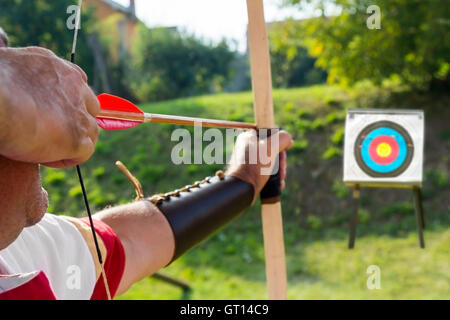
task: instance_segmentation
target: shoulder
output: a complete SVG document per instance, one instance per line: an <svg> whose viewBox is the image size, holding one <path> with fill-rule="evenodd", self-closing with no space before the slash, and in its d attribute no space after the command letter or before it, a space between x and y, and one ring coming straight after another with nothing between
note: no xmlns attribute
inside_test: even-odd
<svg viewBox="0 0 450 320"><path fill-rule="evenodd" d="M96 277L94 261L87 244L81 234L75 226L65 218L49 214L46 214L38 224L24 229L17 239L9 246L0 252L0 263L3 274L11 275L37 273L44 272L57 299L84 299L89 298L94 289ZM79 280L74 286L70 286L70 276L76 276L76 270L80 271Z"/></svg>
<svg viewBox="0 0 450 320"><path fill-rule="evenodd" d="M91 299L99 290L97 285L100 274L92 234L91 226L84 220L46 214L38 224L23 230L19 237L8 247L0 252L0 274L5 274L0 279L0 294L2 290L1 282L9 281L11 284L11 275L36 274L45 274L55 295L59 299ZM94 221L95 230L99 236L99 240L102 253L106 260L105 269L109 266L110 276L115 282L119 282L122 274L125 261L123 250L119 240L108 226L99 221ZM23 276L18 283L23 284ZM98 298L103 296L97 293Z"/></svg>

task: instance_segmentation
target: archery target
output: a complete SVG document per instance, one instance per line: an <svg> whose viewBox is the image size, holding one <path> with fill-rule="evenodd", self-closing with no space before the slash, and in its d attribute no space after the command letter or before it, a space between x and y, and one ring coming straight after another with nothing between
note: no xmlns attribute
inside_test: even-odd
<svg viewBox="0 0 450 320"><path fill-rule="evenodd" d="M423 111L391 111L361 110L350 110L347 117L344 153L344 182L351 184L399 184L416 185L421 184L422 179L423 137Z"/></svg>
<svg viewBox="0 0 450 320"><path fill-rule="evenodd" d="M394 177L399 175L405 171L411 163L414 151L414 145L410 135L404 128L397 124L389 121L380 121L372 124L363 129L356 140L355 147L355 158L359 166L364 172L373 177Z"/></svg>

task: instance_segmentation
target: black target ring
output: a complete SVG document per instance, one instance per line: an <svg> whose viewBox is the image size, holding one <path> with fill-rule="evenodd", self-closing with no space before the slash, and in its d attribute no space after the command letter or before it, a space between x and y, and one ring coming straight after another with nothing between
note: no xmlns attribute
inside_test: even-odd
<svg viewBox="0 0 450 320"><path fill-rule="evenodd" d="M414 153L414 144L412 139L406 129L396 123L389 121L378 121L367 126L360 132L355 142L354 149L354 156L359 167L367 174L372 177L381 178L396 177L403 173L411 164Z"/></svg>

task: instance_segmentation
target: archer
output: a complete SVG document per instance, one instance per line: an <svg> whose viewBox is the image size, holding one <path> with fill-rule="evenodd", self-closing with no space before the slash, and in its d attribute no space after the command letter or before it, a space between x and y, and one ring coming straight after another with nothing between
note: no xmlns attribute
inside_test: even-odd
<svg viewBox="0 0 450 320"><path fill-rule="evenodd" d="M99 237L99 247L105 260L103 265L98 264L89 224L85 220L46 214L48 203L47 193L42 187L39 172L40 165L56 168L66 168L85 162L93 154L98 135L96 116L99 111L98 101L88 85L86 74L77 66L59 58L50 51L42 48L7 48L7 35L0 29L0 68L0 204L0 299L107 299L123 293L133 284L166 266L193 246L227 223L252 204L270 177L261 174L262 163L246 164L239 161L231 162L226 173L171 193L104 210L95 215L94 229ZM281 153L280 164L282 189L286 175L286 152L292 145L291 135L281 130L278 134L279 148L273 152L273 163L277 153ZM239 136L234 152L244 154L255 143L271 149L270 140L254 139L255 131L248 131ZM78 270L73 266L79 267L79 280L74 287L67 285L68 277L75 275L67 270Z"/></svg>

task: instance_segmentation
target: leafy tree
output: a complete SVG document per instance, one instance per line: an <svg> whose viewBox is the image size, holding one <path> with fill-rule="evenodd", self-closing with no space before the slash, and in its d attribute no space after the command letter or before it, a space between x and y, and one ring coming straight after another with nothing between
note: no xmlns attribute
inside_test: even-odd
<svg viewBox="0 0 450 320"><path fill-rule="evenodd" d="M0 0L0 25L8 34L11 46L39 46L47 48L53 51L60 56L69 59L72 46L73 30L69 30L65 24L70 15L67 12L67 8L71 5L75 4L75 1L67 0L60 0L56 1L48 0L37 0L33 1L17 0ZM85 37L93 21L91 13L83 12L82 27L82 31L79 35L76 62L86 71L89 76L92 75L93 67L93 59Z"/></svg>
<svg viewBox="0 0 450 320"><path fill-rule="evenodd" d="M315 66L316 59L309 54L304 40L305 36L303 21L288 20L286 21L273 24L269 30L272 73L273 83L275 87L280 88L296 87L306 85L321 83L326 81L327 75L325 71Z"/></svg>
<svg viewBox="0 0 450 320"><path fill-rule="evenodd" d="M224 41L216 45L207 45L192 36L182 34L174 29L163 28L149 29L143 25L139 25L137 39L133 45L132 58L133 63L130 81L132 89L139 99L146 101L153 101L200 94L205 93L222 91L223 86L229 79L232 72L231 65L235 57L235 55Z"/></svg>
<svg viewBox="0 0 450 320"><path fill-rule="evenodd" d="M450 7L447 0L435 0L431 1L415 0L304 0L285 0L286 5L303 5L307 3L315 3L322 13L322 17L310 20L307 27L309 52L314 56L318 58L317 65L326 69L329 73L329 82L353 83L363 79L369 79L376 83L381 83L384 78L396 78L418 87L429 87L439 82L445 82L448 88L450 81L449 77L450 63L450 34L449 30L450 16ZM367 9L370 5L377 5L381 10L381 29L369 29L366 24L368 18ZM324 16L325 9L331 5L335 5L341 9L340 15L328 17Z"/></svg>

